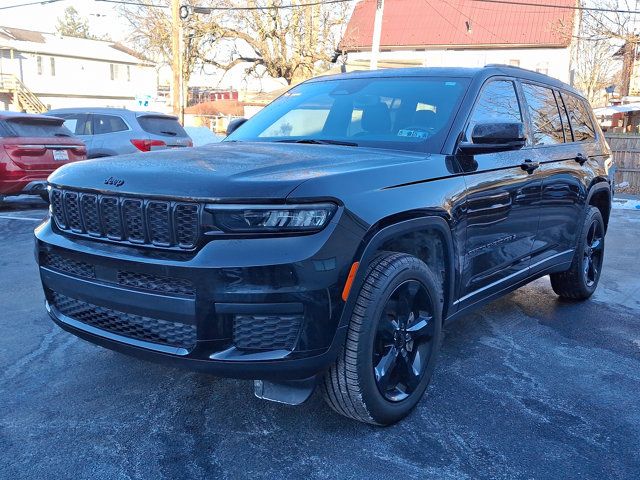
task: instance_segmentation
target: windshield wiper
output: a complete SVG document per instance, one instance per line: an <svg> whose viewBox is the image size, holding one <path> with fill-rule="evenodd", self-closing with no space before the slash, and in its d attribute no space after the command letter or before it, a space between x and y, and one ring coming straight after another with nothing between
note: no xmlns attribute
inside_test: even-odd
<svg viewBox="0 0 640 480"><path fill-rule="evenodd" d="M172 131L161 131L160 133L172 136L176 136L177 134L176 132Z"/></svg>
<svg viewBox="0 0 640 480"><path fill-rule="evenodd" d="M277 142L284 143L291 143L314 144L335 145L356 147L359 145L354 142L326 139L315 139L309 138L307 139L291 139L277 140Z"/></svg>

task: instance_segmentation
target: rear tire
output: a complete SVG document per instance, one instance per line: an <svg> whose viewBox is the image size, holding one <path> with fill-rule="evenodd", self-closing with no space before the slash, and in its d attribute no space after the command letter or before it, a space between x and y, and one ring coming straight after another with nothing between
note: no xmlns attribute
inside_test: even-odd
<svg viewBox="0 0 640 480"><path fill-rule="evenodd" d="M443 297L439 283L427 266L417 258L406 254L386 252L375 258L369 266L364 283L358 295L353 313L349 323L346 341L335 363L325 375L322 385L326 402L339 414L359 421L377 425L390 425L405 417L415 406L424 394L432 375L442 336L442 315Z"/></svg>
<svg viewBox="0 0 640 480"><path fill-rule="evenodd" d="M589 206L585 218L577 243L573 261L570 268L563 272L550 274L551 285L555 293L562 298L576 300L586 300L591 296L597 287L602 269L604 254L604 236L605 228L601 213L596 207Z"/></svg>

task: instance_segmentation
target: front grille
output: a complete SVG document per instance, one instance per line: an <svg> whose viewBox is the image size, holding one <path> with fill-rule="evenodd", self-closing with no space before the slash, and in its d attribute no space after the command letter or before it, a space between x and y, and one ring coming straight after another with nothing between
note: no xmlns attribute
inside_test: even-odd
<svg viewBox="0 0 640 480"><path fill-rule="evenodd" d="M140 289L155 291L164 293L191 296L195 296L195 289L193 283L189 280L166 277L126 271L118 271L117 278L119 284Z"/></svg>
<svg viewBox="0 0 640 480"><path fill-rule="evenodd" d="M98 306L57 293L51 292L51 303L60 313L77 321L108 332L138 340L176 347L183 348L188 350L195 346L197 335L195 326L130 314Z"/></svg>
<svg viewBox="0 0 640 480"><path fill-rule="evenodd" d="M293 350L295 346L302 321L302 315L236 315L234 319L233 330L233 335L234 345L240 349L263 350Z"/></svg>
<svg viewBox="0 0 640 480"><path fill-rule="evenodd" d="M95 278L95 271L94 266L85 262L73 260L73 259L63 256L53 252L47 252L42 254L41 261L42 266L55 270L61 271L75 276L89 278Z"/></svg>
<svg viewBox="0 0 640 480"><path fill-rule="evenodd" d="M200 239L200 207L197 203L151 200L142 198L122 197L81 192L63 189L53 189L50 196L53 217L58 228L76 234L109 240L115 242L178 249L194 249Z"/></svg>

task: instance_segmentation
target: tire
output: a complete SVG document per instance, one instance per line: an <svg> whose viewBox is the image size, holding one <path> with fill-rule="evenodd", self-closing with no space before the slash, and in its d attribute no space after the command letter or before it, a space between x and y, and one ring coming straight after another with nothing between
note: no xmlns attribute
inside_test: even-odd
<svg viewBox="0 0 640 480"><path fill-rule="evenodd" d="M556 294L562 298L574 300L586 300L592 295L597 287L601 273L604 256L604 237L605 227L600 211L595 207L589 206L579 235L573 260L569 269L563 272L550 274L552 288Z"/></svg>
<svg viewBox="0 0 640 480"><path fill-rule="evenodd" d="M374 259L368 267L366 277L359 293L348 327L347 337L336 361L325 375L322 384L326 402L338 413L352 419L376 425L390 425L405 417L415 406L424 394L431 378L442 337L442 316L443 296L439 282L427 266L417 258L406 254L386 252ZM408 378L405 383L400 382L394 388L391 384L404 375ZM391 359L396 354L394 367L387 369Z"/></svg>

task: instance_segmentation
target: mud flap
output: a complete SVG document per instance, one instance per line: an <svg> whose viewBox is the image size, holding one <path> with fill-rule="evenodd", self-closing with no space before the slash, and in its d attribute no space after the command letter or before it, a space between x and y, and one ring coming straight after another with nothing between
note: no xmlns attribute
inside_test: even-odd
<svg viewBox="0 0 640 480"><path fill-rule="evenodd" d="M317 383L317 375L307 379L276 382L265 380L254 380L254 390L255 396L261 399L272 401L289 405L300 405L309 399L314 391Z"/></svg>

